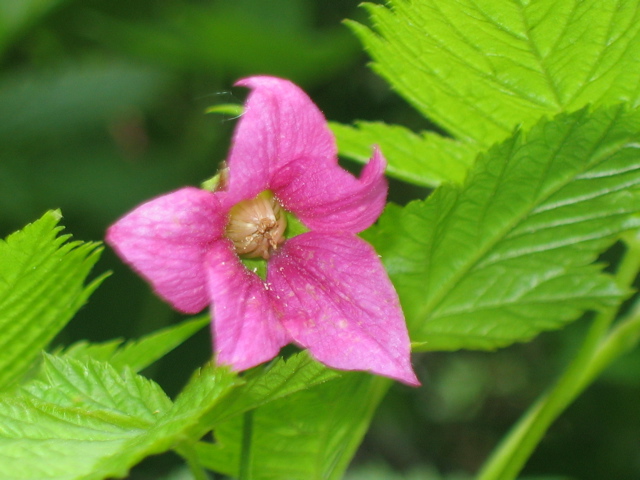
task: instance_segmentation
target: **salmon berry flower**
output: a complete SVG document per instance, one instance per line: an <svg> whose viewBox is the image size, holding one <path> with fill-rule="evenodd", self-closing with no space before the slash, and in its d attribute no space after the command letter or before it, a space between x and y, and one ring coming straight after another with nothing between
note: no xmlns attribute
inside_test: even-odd
<svg viewBox="0 0 640 480"><path fill-rule="evenodd" d="M294 343L309 350L312 356L329 367L346 370L365 370L413 385L420 385L410 364L410 342L396 292L373 248L356 235L376 221L385 205L388 186L384 177L385 160L377 148L358 179L338 165L336 144L323 115L303 91L289 81L265 76L245 78L236 84L252 89L236 129L223 180L214 191L186 187L146 202L116 222L108 230L106 240L125 261L151 284L157 294L181 312L196 313L210 305L216 361L241 371L274 358L285 344ZM309 231L287 238L287 212L295 216ZM265 279L244 265L242 258L261 258L267 262Z"/></svg>

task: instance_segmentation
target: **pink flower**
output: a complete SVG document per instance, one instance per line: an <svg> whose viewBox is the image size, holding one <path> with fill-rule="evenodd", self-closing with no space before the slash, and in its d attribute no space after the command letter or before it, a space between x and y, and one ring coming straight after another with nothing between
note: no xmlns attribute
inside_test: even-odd
<svg viewBox="0 0 640 480"><path fill-rule="evenodd" d="M398 297L373 247L355 235L377 220L386 202L387 186L384 176L385 160L377 149L358 180L338 165L335 141L321 112L297 86L285 80L268 77L251 77L236 83L252 89L233 138L226 181L214 192L187 187L154 199L136 208L109 228L106 239L116 252L153 286L157 294L183 313L195 313L211 305L216 361L241 371L274 358L282 346L292 342L309 350L316 359L330 367L347 370L366 370L413 385L420 385L410 364L410 343ZM286 210L296 216L310 231L285 240ZM239 256L262 257L268 261L265 280L244 266Z"/></svg>

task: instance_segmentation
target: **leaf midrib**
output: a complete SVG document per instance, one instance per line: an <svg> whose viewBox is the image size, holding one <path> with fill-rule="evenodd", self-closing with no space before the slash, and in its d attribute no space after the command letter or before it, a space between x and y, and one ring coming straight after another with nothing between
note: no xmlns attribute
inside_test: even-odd
<svg viewBox="0 0 640 480"><path fill-rule="evenodd" d="M560 183L554 189L550 189L544 197L539 198L538 202L526 209L519 215L515 216L513 221L507 224L494 235L494 239L478 250L477 254L470 258L466 265L462 268L446 282L440 285L438 292L418 311L417 318L422 319L424 325L426 324L429 316L441 303L455 285L467 274L517 226L530 216L532 211L554 194L575 180L581 174L591 169L608 158L623 145L629 142L623 139L620 146L616 142L616 148L607 149L607 154L598 162L585 162L585 168L580 169L580 173L575 173L568 181ZM587 158L591 159L618 119L623 109L619 107L614 116L610 119L607 127L603 132L598 141L593 143L592 149ZM589 114L588 110L583 110L582 115L572 123L571 127L558 144L551 158L554 158L577 127L582 124L582 120ZM457 206L460 197L456 201ZM431 248L429 254L433 253Z"/></svg>

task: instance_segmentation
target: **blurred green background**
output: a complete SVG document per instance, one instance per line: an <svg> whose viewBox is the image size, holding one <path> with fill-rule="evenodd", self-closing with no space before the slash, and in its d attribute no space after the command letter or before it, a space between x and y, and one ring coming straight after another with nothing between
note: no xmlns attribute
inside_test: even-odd
<svg viewBox="0 0 640 480"><path fill-rule="evenodd" d="M430 127L366 67L367 58L355 37L341 22L345 17L368 23L364 10L358 7L359 0L0 0L0 233L2 237L40 216L46 209L61 208L67 232L82 240L101 240L107 225L142 201L185 185L196 185L213 175L226 154L235 121L231 118L203 113L209 105L242 102L246 92L231 87L235 80L245 75L268 74L287 77L303 87L331 120L347 123L360 119L398 123L417 130ZM578 345L584 325L584 319L558 334L549 332L530 344L511 347L494 354L467 352L431 354L416 358L416 367L425 386L417 391L396 384L382 405L348 476L352 479L463 479L476 470L501 436L552 379ZM525 469L526 478L640 479L640 419L636 413L640 397L640 355L636 353L620 361L559 420ZM179 316L152 295L146 285L106 249L96 273L111 269L112 273L58 341L66 344L81 339L101 341L116 337L134 337L177 321ZM209 333L203 331L146 373L156 379L170 393L176 393L192 371L211 355ZM147 460L132 472L131 479L160 479L178 464L175 458L169 455ZM402 203L425 192L392 181L390 199Z"/></svg>

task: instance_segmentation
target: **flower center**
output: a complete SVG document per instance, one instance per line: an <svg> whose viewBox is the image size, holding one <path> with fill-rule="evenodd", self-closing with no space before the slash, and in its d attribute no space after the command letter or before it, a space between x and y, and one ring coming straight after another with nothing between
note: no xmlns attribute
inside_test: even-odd
<svg viewBox="0 0 640 480"><path fill-rule="evenodd" d="M285 239L284 234L287 224L285 213L281 206L270 191L264 191L254 198L240 202L231 209L229 222L226 227L226 236L233 242L236 252L244 258L252 258L261 257L266 260L271 254Z"/></svg>

